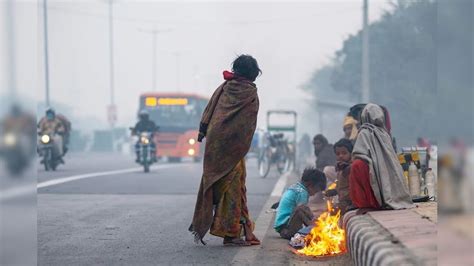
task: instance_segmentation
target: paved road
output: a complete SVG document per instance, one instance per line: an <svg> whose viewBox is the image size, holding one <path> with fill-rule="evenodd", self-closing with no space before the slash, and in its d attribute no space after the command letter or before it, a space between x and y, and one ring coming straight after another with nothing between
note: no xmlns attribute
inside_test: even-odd
<svg viewBox="0 0 474 266"><path fill-rule="evenodd" d="M37 226L36 217L36 167L28 167L21 175L11 175L5 168L4 161L0 158L0 265L36 265L36 230Z"/></svg>
<svg viewBox="0 0 474 266"><path fill-rule="evenodd" d="M202 164L186 162L179 164L158 164L156 169L149 173L136 172L99 176L86 175L86 178L38 189L38 265L115 265L202 264L225 265L231 261L241 248L223 248L221 239L211 236L206 236L207 246L196 245L187 229L191 220L201 174ZM132 158L117 154L70 154L65 165L55 172L45 172L39 169L38 184L67 177L82 177L86 174L135 168ZM258 217L278 178L275 172L265 179L257 177L255 162L249 160L247 182L249 209L252 216Z"/></svg>

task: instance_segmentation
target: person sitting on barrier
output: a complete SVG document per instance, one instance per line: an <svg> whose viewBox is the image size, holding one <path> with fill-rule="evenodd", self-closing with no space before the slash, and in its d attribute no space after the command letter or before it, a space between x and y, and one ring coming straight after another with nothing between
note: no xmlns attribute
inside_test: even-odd
<svg viewBox="0 0 474 266"><path fill-rule="evenodd" d="M411 208L414 206L408 190L402 168L399 162L392 143L392 139L386 125L384 111L379 105L368 103L361 113L361 121L362 125L359 131L352 153L353 162L351 168L349 180L350 196L354 206L360 209L359 213L372 209L402 209Z"/></svg>
<svg viewBox="0 0 474 266"><path fill-rule="evenodd" d="M343 126L344 138L349 140L353 143L355 143L356 137L357 139L358 129L357 127L358 121L354 119L351 115L348 114L344 119Z"/></svg>
<svg viewBox="0 0 474 266"><path fill-rule="evenodd" d="M279 233L282 238L289 239L304 226L312 225L313 214L307 205L309 196L312 196L318 192L325 190L327 181L324 173L314 168L306 168L303 173L301 179L298 183L291 185L283 194L278 207L274 225L274 229Z"/></svg>
<svg viewBox="0 0 474 266"><path fill-rule="evenodd" d="M325 137L321 134L317 134L313 139L314 153L316 157L316 168L321 171L323 171L326 166L334 166L336 162L336 157L334 153L333 146L333 145L329 143L326 137Z"/></svg>
<svg viewBox="0 0 474 266"><path fill-rule="evenodd" d="M351 166L351 154L353 149L353 145L350 139L343 138L334 144L334 149L337 159L336 167L337 177L337 186L336 188L339 202L338 205L342 215L350 208L352 204L351 199L349 193L349 178Z"/></svg>

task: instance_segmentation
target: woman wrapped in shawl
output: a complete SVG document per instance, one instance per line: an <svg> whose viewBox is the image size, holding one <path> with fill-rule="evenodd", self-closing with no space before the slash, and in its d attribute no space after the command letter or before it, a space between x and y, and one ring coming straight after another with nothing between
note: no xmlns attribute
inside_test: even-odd
<svg viewBox="0 0 474 266"><path fill-rule="evenodd" d="M203 174L197 198L193 220L189 230L195 235L195 241L205 244L203 238L208 230L213 235L224 238L224 245L236 245L240 246L257 245L261 243L253 233L254 224L250 218L247 203L245 181L246 177L245 156L249 149L256 126L259 103L256 85L253 83L261 71L256 60L248 55L241 55L233 63L233 72L224 71L225 82L217 88L204 111L201 121L198 140L199 141L206 137L203 167ZM243 230L246 240L240 238Z"/></svg>
<svg viewBox="0 0 474 266"><path fill-rule="evenodd" d="M349 178L350 196L353 203L356 207L363 209L378 209L382 208L395 209L402 209L414 207L404 177L402 168L399 162L392 144L392 139L386 126L384 111L380 106L370 103L366 105L361 114L361 121L362 125L359 131L352 153L353 161Z"/></svg>
<svg viewBox="0 0 474 266"><path fill-rule="evenodd" d="M343 126L344 138L345 138L353 142L354 143L357 137L358 130L357 127L357 120L354 119L351 115L347 115L344 119Z"/></svg>

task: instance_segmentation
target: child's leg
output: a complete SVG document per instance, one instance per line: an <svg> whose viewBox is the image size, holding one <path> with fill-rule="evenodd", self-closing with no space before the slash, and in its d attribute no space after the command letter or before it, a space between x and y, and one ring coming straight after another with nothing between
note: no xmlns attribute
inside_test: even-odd
<svg viewBox="0 0 474 266"><path fill-rule="evenodd" d="M301 205L296 208L293 213L291 217L287 226L280 231L280 235L282 238L289 239L295 235L302 227L304 225L306 226L312 224L313 215L311 211L308 206L304 205Z"/></svg>

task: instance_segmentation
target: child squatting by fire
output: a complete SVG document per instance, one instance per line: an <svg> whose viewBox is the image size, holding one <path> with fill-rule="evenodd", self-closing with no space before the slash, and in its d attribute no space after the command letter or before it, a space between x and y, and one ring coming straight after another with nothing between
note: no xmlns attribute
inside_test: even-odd
<svg viewBox="0 0 474 266"><path fill-rule="evenodd" d="M304 226L312 225L313 223L314 216L310 209L307 205L309 198L317 193L325 190L327 181L324 173L314 168L306 168L303 173L300 181L292 185L285 191L280 200L275 219L274 228L280 235L282 238L289 239Z"/></svg>
<svg viewBox="0 0 474 266"><path fill-rule="evenodd" d="M306 168L302 176L301 181L289 187L282 196L276 215L274 227L281 237L286 239L290 239L304 226L312 226L314 223L314 216L310 209L307 205L309 196L311 196L326 189L326 184L327 180L323 172L312 168ZM334 149L337 159L336 169L337 173L337 188L325 191L326 196L333 196L338 195L339 201L338 208L344 213L352 206L349 193L349 178L351 159L351 154L353 147L352 142L346 139L342 139L334 144Z"/></svg>

